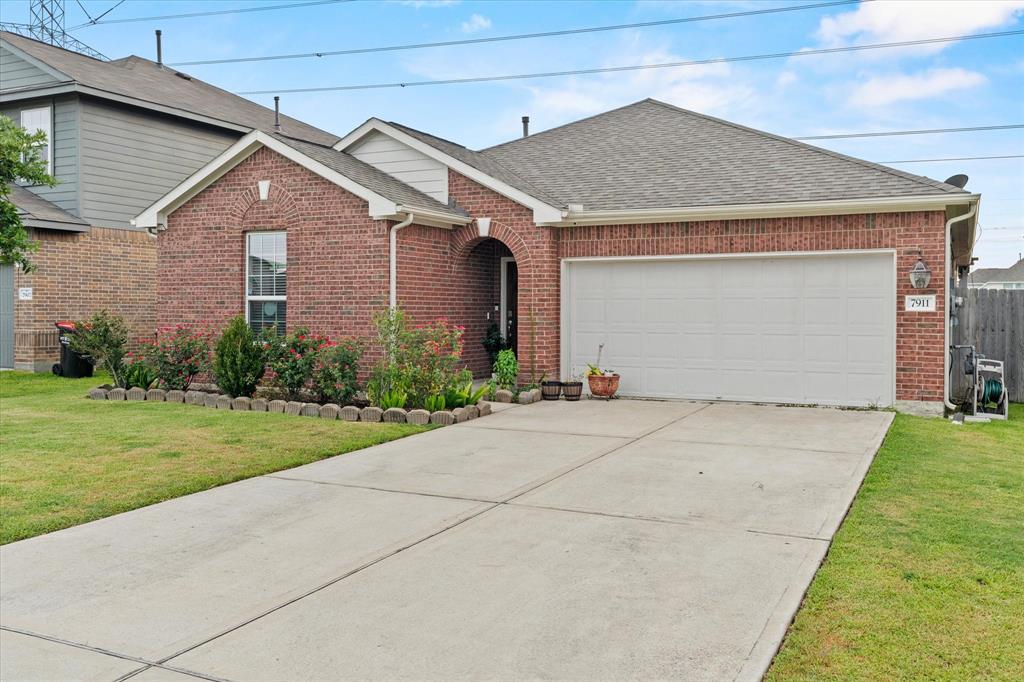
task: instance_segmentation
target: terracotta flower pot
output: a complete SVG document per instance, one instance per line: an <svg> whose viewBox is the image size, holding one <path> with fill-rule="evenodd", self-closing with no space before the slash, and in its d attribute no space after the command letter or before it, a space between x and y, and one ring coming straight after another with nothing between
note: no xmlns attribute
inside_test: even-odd
<svg viewBox="0 0 1024 682"><path fill-rule="evenodd" d="M596 375L588 376L588 382L590 390L593 396L608 398L612 397L618 391L620 377L616 374L610 375Z"/></svg>

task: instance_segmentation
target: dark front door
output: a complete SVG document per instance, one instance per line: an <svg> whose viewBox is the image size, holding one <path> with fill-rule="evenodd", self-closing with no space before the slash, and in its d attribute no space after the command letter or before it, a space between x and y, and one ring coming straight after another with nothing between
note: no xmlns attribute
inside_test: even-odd
<svg viewBox="0 0 1024 682"><path fill-rule="evenodd" d="M518 296L518 275L517 266L514 261L506 262L506 270L505 274L506 280L505 290L506 296L506 312L505 329L506 339L514 352L518 355L517 338L518 316L517 304Z"/></svg>

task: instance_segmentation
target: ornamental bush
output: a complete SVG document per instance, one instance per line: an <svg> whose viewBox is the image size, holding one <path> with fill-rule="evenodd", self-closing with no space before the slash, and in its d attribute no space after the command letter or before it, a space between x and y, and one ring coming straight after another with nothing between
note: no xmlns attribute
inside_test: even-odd
<svg viewBox="0 0 1024 682"><path fill-rule="evenodd" d="M107 371L111 376L116 386L125 388L125 380L124 373L128 330L123 318L106 310L100 310L87 320L75 322L77 332L69 336L71 350L83 355L95 366Z"/></svg>
<svg viewBox="0 0 1024 682"><path fill-rule="evenodd" d="M358 367L362 354L362 346L356 340L346 339L336 343L328 342L325 347L318 352L314 365L312 380L313 388L319 402L328 402L343 405L351 403L358 390Z"/></svg>
<svg viewBox="0 0 1024 682"><path fill-rule="evenodd" d="M395 396L405 394L405 407L421 408L454 388L463 388L465 381L464 371L459 370L463 350L462 339L464 327L450 324L445 318L439 318L429 324L410 328L402 310L387 309L374 316L382 358L373 368L367 388L370 401L379 406L386 402L394 402Z"/></svg>
<svg viewBox="0 0 1024 682"><path fill-rule="evenodd" d="M239 315L231 319L217 343L213 363L214 378L220 390L232 397L252 397L265 372L267 351L264 343L257 339L243 316Z"/></svg>
<svg viewBox="0 0 1024 682"><path fill-rule="evenodd" d="M307 328L299 328L281 341L269 343L269 367L274 373L273 382L275 386L284 391L288 400L296 400L303 397L303 393L309 390L315 390L312 384L319 362L320 353L330 346L330 340L325 337L310 334Z"/></svg>
<svg viewBox="0 0 1024 682"><path fill-rule="evenodd" d="M210 341L209 334L195 331L179 325L158 329L155 341L142 344L140 355L154 370L163 388L167 390L187 390L196 376L210 369Z"/></svg>
<svg viewBox="0 0 1024 682"><path fill-rule="evenodd" d="M512 390L516 387L519 370L519 365L514 352L509 349L499 351L493 367L496 382L498 387L508 390Z"/></svg>

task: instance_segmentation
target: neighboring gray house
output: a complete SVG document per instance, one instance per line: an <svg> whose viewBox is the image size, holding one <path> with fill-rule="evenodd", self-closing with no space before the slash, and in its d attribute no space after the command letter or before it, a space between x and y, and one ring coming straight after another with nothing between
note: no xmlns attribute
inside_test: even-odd
<svg viewBox="0 0 1024 682"><path fill-rule="evenodd" d="M0 367L47 369L57 354L54 320L84 317L103 307L118 312L131 321L137 336L152 335L155 324L155 240L145 232L132 228L131 219L251 130L275 131L275 112L175 70L136 56L106 62L8 32L0 32L0 112L24 127L46 132L49 144L41 150L59 184L55 187L30 187L12 196L41 248L33 258L38 270L30 274L8 270L0 274ZM329 146L339 137L289 117L280 116L281 134Z"/></svg>
<svg viewBox="0 0 1024 682"><path fill-rule="evenodd" d="M982 268L970 272L966 279L967 286L971 288L994 289L1019 289L1024 290L1024 259L1020 259L1016 264L1007 268Z"/></svg>

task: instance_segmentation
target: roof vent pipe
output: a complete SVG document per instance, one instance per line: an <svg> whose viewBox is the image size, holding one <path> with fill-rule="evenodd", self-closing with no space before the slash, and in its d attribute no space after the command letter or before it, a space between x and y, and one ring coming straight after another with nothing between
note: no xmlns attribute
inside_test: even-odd
<svg viewBox="0 0 1024 682"><path fill-rule="evenodd" d="M281 132L281 130L279 104L280 96L274 96L275 117L274 118L274 130L277 132Z"/></svg>
<svg viewBox="0 0 1024 682"><path fill-rule="evenodd" d="M156 42L156 46L157 64L161 66L163 65L162 56L162 39L161 41L162 31L158 28L155 32Z"/></svg>
<svg viewBox="0 0 1024 682"><path fill-rule="evenodd" d="M522 119L523 137L526 138L529 134L529 124L530 120L529 116L523 116Z"/></svg>

